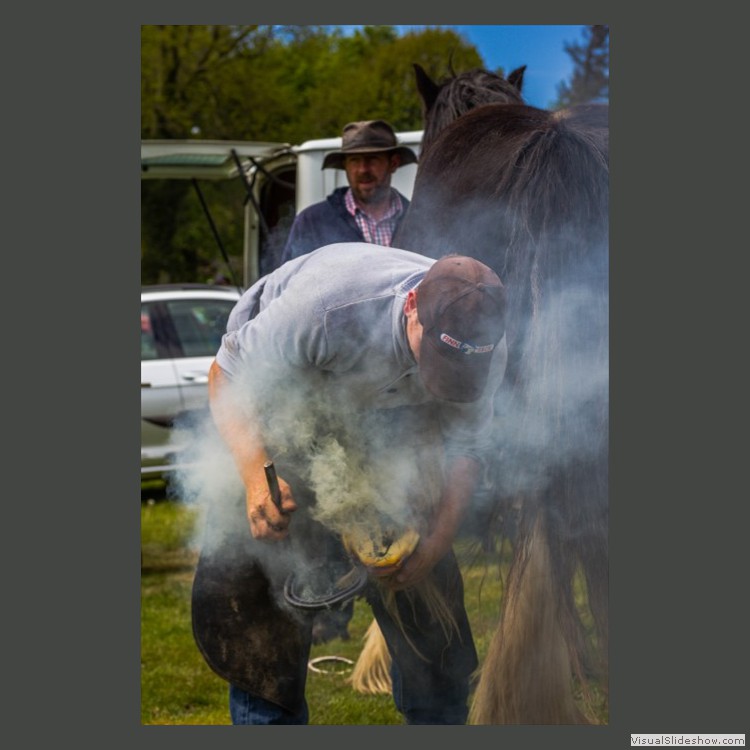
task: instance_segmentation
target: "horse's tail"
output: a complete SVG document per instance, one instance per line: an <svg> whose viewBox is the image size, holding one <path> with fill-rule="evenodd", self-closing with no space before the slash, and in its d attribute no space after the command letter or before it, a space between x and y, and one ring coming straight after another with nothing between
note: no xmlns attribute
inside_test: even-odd
<svg viewBox="0 0 750 750"><path fill-rule="evenodd" d="M503 602L501 618L480 671L470 710L469 724L594 724L579 708L574 691L573 674L581 677L580 685L585 683L581 654L583 646L580 634L571 624L568 610L572 597L573 580L563 581L556 569L555 540L548 534L548 522L540 512L526 533L520 532L514 543L515 553Z"/></svg>
<svg viewBox="0 0 750 750"><path fill-rule="evenodd" d="M392 689L390 673L391 659L385 640L376 620L374 618L365 634L364 639L365 644L348 680L356 692L367 694L390 694Z"/></svg>

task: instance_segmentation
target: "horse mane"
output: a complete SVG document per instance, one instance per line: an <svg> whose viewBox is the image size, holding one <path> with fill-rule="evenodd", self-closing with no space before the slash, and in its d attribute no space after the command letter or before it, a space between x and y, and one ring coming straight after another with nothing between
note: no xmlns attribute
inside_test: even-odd
<svg viewBox="0 0 750 750"><path fill-rule="evenodd" d="M541 273L559 277L566 267L580 274L582 259L607 241L608 213L608 106L601 103L552 112L523 104L494 104L477 107L443 128L435 137L432 147L421 157L410 207L394 239L394 245L437 258L447 253L467 251L494 269L504 282L528 276L533 265Z"/></svg>
<svg viewBox="0 0 750 750"><path fill-rule="evenodd" d="M433 141L436 134L446 125L475 107L491 103L523 103L521 93L526 65L513 70L507 78L480 68L474 68L438 82L433 81L419 64L414 65L417 88L422 100L423 108L424 130L421 147L423 153Z"/></svg>

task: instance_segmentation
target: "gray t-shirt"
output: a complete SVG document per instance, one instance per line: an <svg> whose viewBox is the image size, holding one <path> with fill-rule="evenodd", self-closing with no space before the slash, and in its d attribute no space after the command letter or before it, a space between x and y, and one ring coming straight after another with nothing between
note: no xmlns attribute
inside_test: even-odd
<svg viewBox="0 0 750 750"><path fill-rule="evenodd" d="M491 374L483 398L465 405L437 400L425 389L407 340L403 308L408 291L417 286L435 260L408 251L365 243L334 243L290 261L255 283L241 298L231 314L216 362L232 381L242 382L253 394L255 406L270 413L276 411L281 421L289 404L296 401L298 414L301 404L326 403L334 410L354 413L434 403L448 454L480 457L490 447L494 394L503 379L507 355L504 337L494 353Z"/></svg>

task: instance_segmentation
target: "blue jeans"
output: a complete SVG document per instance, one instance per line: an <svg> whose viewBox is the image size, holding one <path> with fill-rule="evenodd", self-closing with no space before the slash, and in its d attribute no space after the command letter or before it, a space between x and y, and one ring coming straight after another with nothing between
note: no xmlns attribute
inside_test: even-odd
<svg viewBox="0 0 750 750"><path fill-rule="evenodd" d="M395 597L405 635L386 610L381 598L371 589L367 589L367 597L386 641L392 658L391 674L395 706L409 725L427 724L432 725L466 724L471 675L479 664L464 603L463 583L455 556L451 551L433 569L433 578L442 592L458 627L458 632L452 631L447 638L442 629L434 620L427 607L419 598L411 599L403 592ZM409 641L416 645L422 656L416 654Z"/></svg>
<svg viewBox="0 0 750 750"><path fill-rule="evenodd" d="M234 725L306 725L308 721L308 709L306 701L298 713L294 714L277 705L259 697L250 694L230 684L229 689L229 705L231 718Z"/></svg>

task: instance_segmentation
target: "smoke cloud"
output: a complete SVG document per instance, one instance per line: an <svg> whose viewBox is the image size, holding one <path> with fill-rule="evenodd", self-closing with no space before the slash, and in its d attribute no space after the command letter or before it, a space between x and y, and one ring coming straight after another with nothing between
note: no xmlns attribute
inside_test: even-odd
<svg viewBox="0 0 750 750"><path fill-rule="evenodd" d="M312 517L339 534L384 518L404 527L418 523L412 515L426 504L419 499L420 490L431 491L440 474L439 453L430 453L428 446L437 429L429 410L423 407L364 412L359 402L349 403L331 380L317 374L309 381L288 373L265 373L261 365L248 371L234 386L250 414L262 405L268 415L263 424L267 444L280 476L291 482L299 480L313 489L317 503ZM552 472L576 462L594 459L601 453L606 434L601 434L608 401L608 353L606 335L606 303L600 291L579 283L549 296L528 323L528 355L534 362L526 364L522 397L507 385L498 391L490 462L500 459L504 470L496 474L499 494L508 495L538 491ZM234 462L206 412L201 421L188 426L192 455L191 465L177 476L180 497L203 510L245 496ZM484 502L493 502L496 493L489 493ZM538 347L540 356L530 356Z"/></svg>

